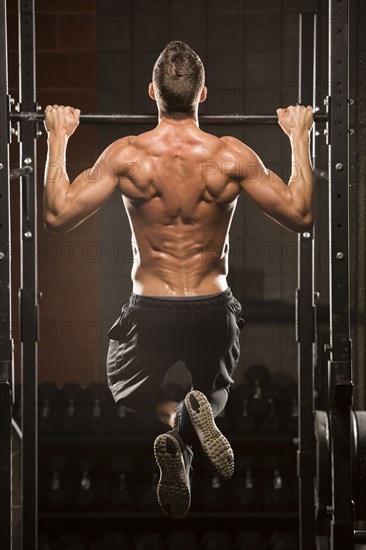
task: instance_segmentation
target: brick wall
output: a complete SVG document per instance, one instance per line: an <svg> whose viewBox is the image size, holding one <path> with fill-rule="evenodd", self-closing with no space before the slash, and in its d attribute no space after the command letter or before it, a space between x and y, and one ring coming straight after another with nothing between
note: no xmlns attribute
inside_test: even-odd
<svg viewBox="0 0 366 550"><path fill-rule="evenodd" d="M43 228L43 175L47 149L45 131L38 141L38 187L39 289L44 294L40 303L41 317L41 337L39 345L39 380L61 383L72 381L85 384L96 380L98 371L97 348L98 332L91 323L95 324L96 303L98 298L97 279L97 266L93 252L96 247L87 243L96 243L96 216L68 234L54 236ZM42 108L53 103L75 106L86 112L96 111L96 81L95 2L91 0L59 1L48 2L43 0L36 0L37 99ZM95 127L80 127L69 143L67 158L70 179L94 163L96 156ZM9 31L9 63L11 92L17 102L17 26L16 3L10 2L8 7ZM19 185L15 182L12 197L14 235L18 234ZM14 336L17 337L17 293L19 281L13 286L14 314ZM16 164L16 144L12 148L14 164ZM16 370L19 371L19 357L16 353Z"/></svg>

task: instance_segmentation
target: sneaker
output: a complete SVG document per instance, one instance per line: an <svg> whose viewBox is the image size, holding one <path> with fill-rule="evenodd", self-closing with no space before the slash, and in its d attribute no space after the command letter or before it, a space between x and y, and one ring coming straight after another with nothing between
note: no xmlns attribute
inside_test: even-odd
<svg viewBox="0 0 366 550"><path fill-rule="evenodd" d="M214 474L225 480L230 479L234 472L234 454L229 442L216 425L210 403L202 392L195 390L191 390L185 397L184 402L180 402L177 407L176 426L179 432L186 442L193 446L194 450L201 449L211 468ZM183 418L184 420L185 430L182 432Z"/></svg>
<svg viewBox="0 0 366 550"><path fill-rule="evenodd" d="M166 433L160 435L155 439L154 446L154 453L157 464L160 470L160 479L157 488L157 497L160 505L165 514L174 519L180 519L186 516L190 506L191 500L191 482L190 475L193 453L190 447L185 444L176 428Z"/></svg>

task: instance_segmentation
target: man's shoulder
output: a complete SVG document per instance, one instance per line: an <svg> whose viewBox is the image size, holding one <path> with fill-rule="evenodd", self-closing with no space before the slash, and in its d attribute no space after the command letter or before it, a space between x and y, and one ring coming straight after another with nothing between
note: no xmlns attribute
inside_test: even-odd
<svg viewBox="0 0 366 550"><path fill-rule="evenodd" d="M111 143L110 148L115 150L133 145L135 141L138 136L130 135L119 139Z"/></svg>
<svg viewBox="0 0 366 550"><path fill-rule="evenodd" d="M237 138L232 136L224 136L220 138L224 146L224 153L229 156L234 158L239 157L242 161L244 158L250 160L254 153L251 148Z"/></svg>
<svg viewBox="0 0 366 550"><path fill-rule="evenodd" d="M227 147L232 148L246 148L246 145L241 141L237 138L233 136L224 136L220 138L221 142Z"/></svg>
<svg viewBox="0 0 366 550"><path fill-rule="evenodd" d="M127 152L131 152L131 148L133 147L135 142L136 136L129 135L131 136L126 136L115 141L110 144L104 151L103 156L107 159L112 160L123 155Z"/></svg>

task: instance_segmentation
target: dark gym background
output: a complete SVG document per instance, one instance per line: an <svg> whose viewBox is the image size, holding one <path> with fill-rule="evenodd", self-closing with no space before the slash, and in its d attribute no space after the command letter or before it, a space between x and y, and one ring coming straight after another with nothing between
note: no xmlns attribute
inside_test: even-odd
<svg viewBox="0 0 366 550"><path fill-rule="evenodd" d="M296 103L298 95L298 14L318 5L319 24L317 105L324 111L323 100L327 93L327 2L274 0L253 1L225 0L38 0L36 4L37 96L41 107L55 103L75 106L86 112L154 113L157 109L147 93L154 62L169 40L185 40L201 57L206 67L207 103L200 105L200 113L274 113L277 108ZM42 221L43 173L46 156L45 131L39 141L39 287L43 294L41 305L41 337L39 345L39 382L75 383L85 386L93 382L105 382L105 361L108 330L131 291L130 231L120 196L116 193L99 213L67 235L52 235L44 230ZM266 365L279 386L297 379L297 348L295 340L294 309L297 266L297 236L272 222L241 195L232 227L229 284L242 303L246 325L242 333L241 361L234 378L238 384L244 380L246 368L254 364ZM355 132L351 139L351 231L352 325L354 349L355 406L365 407L365 69L365 6L362 0L352 1L351 65L351 95L356 101L351 114ZM327 357L320 350L327 339L328 309L328 190L326 180L316 183L316 287L320 294L318 303L320 326L319 373L325 370ZM233 135L243 140L259 154L267 165L288 181L290 173L290 148L288 139L278 127L231 127L206 128L217 135ZM69 141L67 161L70 179L93 164L105 147L119 137L145 131L149 127L82 126ZM8 2L10 93L16 97L18 84L16 3ZM323 128L319 126L317 168L327 170L327 154ZM14 235L19 225L18 213L19 191L15 182L12 193ZM14 335L17 339L17 284L13 284ZM20 258L15 245L13 259L15 267ZM16 167L16 145L12 145ZM19 359L16 355L16 370L19 371ZM176 371L185 374L178 364Z"/></svg>
<svg viewBox="0 0 366 550"><path fill-rule="evenodd" d="M155 113L155 105L147 95L153 64L166 43L173 39L185 40L203 58L209 92L207 102L200 107L200 113L267 113L297 101L298 63L298 13L315 2L285 1L258 2L206 0L166 0L40 1L36 3L37 90L39 101L43 108L49 103L76 105L84 111ZM105 378L106 333L131 291L130 232L120 196L116 193L100 212L70 234L53 236L44 230L42 220L42 180L46 150L44 134L39 141L39 244L41 303L40 379L60 383L71 380L84 384ZM296 376L296 351L293 308L296 283L296 235L270 221L242 196L239 201L231 232L230 285L243 304L247 325L243 332L241 364L235 376L241 381L245 367L253 363L267 363L272 373L284 378ZM354 355L355 373L364 386L364 330L362 321L365 308L364 279L364 195L357 196L352 209L354 297L357 346ZM277 127L217 128L206 129L217 135L230 134L242 139L260 155L265 163L285 179L289 177L290 149L287 137ZM80 127L68 144L68 161L70 178L91 165L110 142L122 136L145 131L147 127ZM328 222L326 181L317 182L317 287L320 293L320 305L328 303L327 235ZM320 24L318 55L319 78L316 103L322 110L327 88L327 2L319 2ZM15 9L9 2L10 86L14 96L18 79L16 58L17 34ZM362 37L354 25L351 86L364 86L357 73L364 68L355 48ZM317 165L326 170L324 128L319 128ZM362 21L363 4L353 1L354 23ZM356 170L364 170L364 161L351 171L355 182L361 179ZM352 139L356 142L361 138L362 126ZM13 224L17 227L17 211L14 207ZM17 201L18 191L14 185L13 203ZM323 321L327 323L327 313L320 308ZM356 102L355 111L365 107Z"/></svg>

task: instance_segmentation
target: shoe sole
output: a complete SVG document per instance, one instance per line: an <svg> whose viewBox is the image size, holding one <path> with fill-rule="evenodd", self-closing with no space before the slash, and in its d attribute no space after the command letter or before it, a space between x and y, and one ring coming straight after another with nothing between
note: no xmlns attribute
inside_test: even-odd
<svg viewBox="0 0 366 550"><path fill-rule="evenodd" d="M160 470L160 479L157 488L157 497L160 505L165 514L174 519L180 519L186 516L190 506L191 501L190 486L187 480L184 461L181 449L177 440L172 436L168 434L162 434L155 439L154 446L154 453L157 464Z"/></svg>
<svg viewBox="0 0 366 550"><path fill-rule="evenodd" d="M224 480L230 479L234 472L234 454L229 442L215 424L214 418L210 404L204 394L197 390L193 390L186 395L185 404L193 426L198 437L203 451L214 473Z"/></svg>

